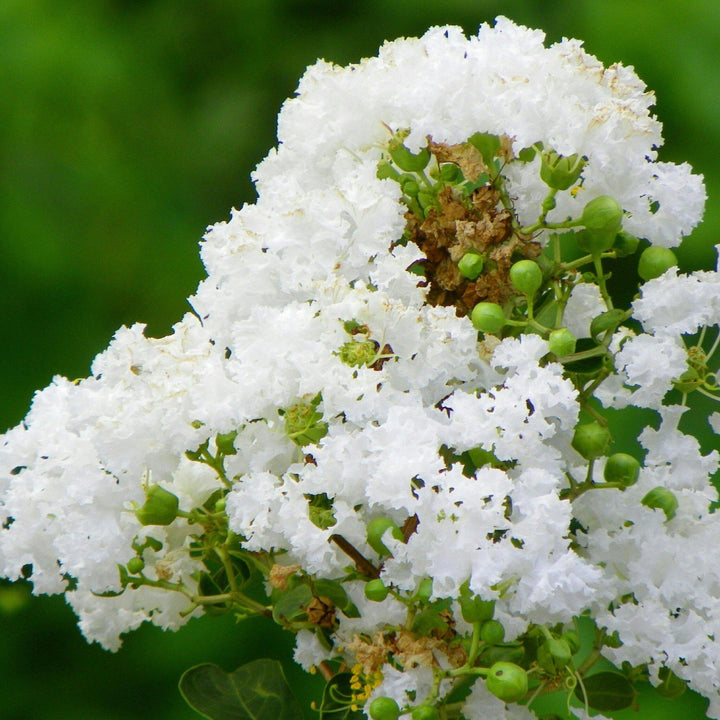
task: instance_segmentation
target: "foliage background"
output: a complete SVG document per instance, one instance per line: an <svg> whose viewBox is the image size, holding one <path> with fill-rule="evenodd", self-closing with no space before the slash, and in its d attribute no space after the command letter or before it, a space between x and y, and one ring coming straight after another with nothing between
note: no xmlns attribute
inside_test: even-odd
<svg viewBox="0 0 720 720"><path fill-rule="evenodd" d="M196 243L208 224L227 217L230 208L255 200L248 173L274 143L276 113L307 65L318 57L344 64L375 53L382 40L420 34L432 24L461 24L469 34L499 14L546 31L551 42L566 36L583 38L587 49L606 63L632 64L658 97L656 111L666 128L661 159L689 163L705 177L710 198L705 222L679 252L684 269L711 268L720 227L720 91L717 44L720 33L720 4L715 0L654 0L433 0L422 6L415 0L4 0L0 4L0 319L3 351L0 355L0 431L22 420L34 392L58 373L72 378L88 375L90 362L120 325L145 321L150 335L163 336L187 309L185 300L203 276ZM282 658L291 681L307 708L318 686L293 666L287 637L266 623L235 625L228 619L204 618L173 636L148 627L130 635L117 656L84 644L71 613L60 598L29 599L28 587L0 585L0 715L7 720L184 720L198 718L181 700L174 686L184 668L209 660L229 669L258 656ZM641 714L621 712L617 717L702 719L702 700L686 696L675 706L642 704Z"/></svg>

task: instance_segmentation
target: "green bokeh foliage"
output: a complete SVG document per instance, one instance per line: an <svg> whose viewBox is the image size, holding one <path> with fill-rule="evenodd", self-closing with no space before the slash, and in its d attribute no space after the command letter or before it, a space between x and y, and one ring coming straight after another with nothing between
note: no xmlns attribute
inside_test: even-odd
<svg viewBox="0 0 720 720"><path fill-rule="evenodd" d="M551 42L566 36L584 38L587 49L606 63L633 64L658 97L657 112L665 127L664 161L688 162L705 175L710 199L705 223L678 252L685 269L714 266L713 244L720 235L720 87L716 55L720 23L720 3L626 0L436 0L421 6L414 0L2 0L0 11L0 312L3 351L0 355L0 423L3 429L22 420L35 389L46 385L53 375L87 376L90 363L120 325L145 321L150 335L164 335L187 309L186 299L203 276L196 243L208 224L227 217L229 209L255 200L248 173L274 143L276 113L307 65L319 57L345 64L373 54L384 39L420 34L431 24L461 24L468 33L500 14L546 31ZM131 635L117 656L85 644L61 598L26 599L27 588L0 586L0 716L6 720L189 720L197 716L183 704L174 686L182 670L201 662L216 662L228 670L265 653L281 658L306 707L317 686L289 662L291 644L267 622L235 626L231 620L201 619L175 635L147 627ZM649 709L637 718L704 717L696 704Z"/></svg>

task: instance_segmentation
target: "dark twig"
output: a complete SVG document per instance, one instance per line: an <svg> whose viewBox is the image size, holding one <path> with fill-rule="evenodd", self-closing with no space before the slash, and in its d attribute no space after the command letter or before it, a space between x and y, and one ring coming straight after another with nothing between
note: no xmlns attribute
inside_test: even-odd
<svg viewBox="0 0 720 720"><path fill-rule="evenodd" d="M380 571L369 561L349 542L343 536L336 534L330 535L330 541L334 542L341 550L353 560L358 571L364 575L373 578L379 577Z"/></svg>

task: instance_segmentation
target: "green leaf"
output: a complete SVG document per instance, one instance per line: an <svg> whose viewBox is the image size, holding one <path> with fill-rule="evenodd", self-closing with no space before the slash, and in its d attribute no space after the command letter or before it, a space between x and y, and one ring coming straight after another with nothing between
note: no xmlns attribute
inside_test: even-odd
<svg viewBox="0 0 720 720"><path fill-rule="evenodd" d="M225 566L211 557L203 559L207 571L202 573L199 578L199 590L202 595L209 596L224 594L230 591L232 588L227 576L227 572ZM245 561L241 558L231 555L229 562L232 568L235 580L238 585L243 586L249 579L251 575L250 569Z"/></svg>
<svg viewBox="0 0 720 720"><path fill-rule="evenodd" d="M327 598L338 608L343 609L347 606L349 599L345 590L340 581L336 580L322 579L318 579L313 582L313 590L314 596Z"/></svg>
<svg viewBox="0 0 720 720"><path fill-rule="evenodd" d="M656 691L663 697L674 700L683 695L687 688L687 682L676 675L668 667L661 667L659 673L659 678L663 681L656 687Z"/></svg>
<svg viewBox="0 0 720 720"><path fill-rule="evenodd" d="M625 676L614 672L601 672L584 678L582 684L578 683L575 689L575 694L581 702L585 704L585 695L583 685L587 694L587 702L590 707L602 712L621 710L631 706L635 697L635 692L632 685Z"/></svg>
<svg viewBox="0 0 720 720"><path fill-rule="evenodd" d="M324 530L335 525L337 521L334 515L333 499L328 497L326 493L318 494L305 494L304 496L308 501L309 518L314 525Z"/></svg>
<svg viewBox="0 0 720 720"><path fill-rule="evenodd" d="M292 694L279 662L267 659L259 659L243 665L231 673L227 673L217 666L209 663L193 667L186 671L180 679L179 688L183 697L190 707L210 720L304 720L299 704Z"/></svg>
<svg viewBox="0 0 720 720"><path fill-rule="evenodd" d="M307 615L305 609L313 598L310 588L306 585L302 584L285 593L274 605L273 610L273 619L279 624L307 619Z"/></svg>
<svg viewBox="0 0 720 720"><path fill-rule="evenodd" d="M452 601L449 599L443 599L432 603L422 608L415 617L412 627L413 632L419 635L427 635L433 630L446 630L448 626L447 619L440 614L449 608Z"/></svg>
<svg viewBox="0 0 720 720"><path fill-rule="evenodd" d="M601 334L609 330L614 330L622 323L625 318L625 312L617 308L602 313L594 318L591 322L590 329L591 335L594 339Z"/></svg>
<svg viewBox="0 0 720 720"><path fill-rule="evenodd" d="M341 609L344 615L349 618L360 618L361 614L358 608L352 601L348 600L347 604Z"/></svg>
<svg viewBox="0 0 720 720"><path fill-rule="evenodd" d="M486 164L490 166L495 156L499 153L501 146L500 137L489 133L480 133L478 132L469 138L467 141L479 150Z"/></svg>
<svg viewBox="0 0 720 720"><path fill-rule="evenodd" d="M350 684L351 674L346 672L335 675L326 685L324 689L319 712L319 720L366 720L365 714L360 710L353 711L350 706L352 695Z"/></svg>

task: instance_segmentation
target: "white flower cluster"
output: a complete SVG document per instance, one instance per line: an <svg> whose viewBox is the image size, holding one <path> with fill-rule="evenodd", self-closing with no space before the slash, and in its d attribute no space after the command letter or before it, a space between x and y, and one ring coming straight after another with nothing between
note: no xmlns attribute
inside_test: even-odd
<svg viewBox="0 0 720 720"><path fill-rule="evenodd" d="M711 699L710 717L720 718L720 567L706 549L720 546L720 524L709 508L718 496L709 479L718 466L718 452L702 455L696 440L678 429L684 407L661 405L674 380L687 368L683 335L720 322L719 273L667 274L646 284L632 311L644 332L614 338L617 371L597 394L608 408L635 404L657 410L659 420L639 437L647 453L638 483L626 491L587 492L572 503L562 494L570 475L583 476L586 463L571 445L580 407L577 390L558 362L542 362L549 344L537 334L506 338L490 353L467 317L457 317L454 308L426 305L426 291L406 269L424 256L415 244L398 244L407 223L399 184L377 178L378 163L393 131L410 128L405 144L414 151L427 142L461 143L478 131L508 136L515 152L539 142L561 153L586 156L582 193L558 195L547 221L579 216L588 199L611 194L624 209L623 228L662 247L674 247L699 222L705 199L702 181L686 166L655 162L661 127L648 110L654 100L630 67L604 68L573 39L545 48L543 35L501 19L467 40L458 28L433 28L424 37L387 43L376 57L345 69L321 62L310 68L279 116L279 144L255 171L259 199L208 230L201 252L208 275L190 301L193 308L165 339L146 339L141 325L121 329L92 366L92 377L73 383L59 377L36 397L24 423L6 433L0 447L0 575L15 579L29 574L36 593L66 593L87 638L116 650L120 635L147 620L173 630L186 621L187 597L152 584L120 592L117 566L128 563L142 542L146 576L195 588L202 562L188 550L202 529L180 517L166 526L142 526L133 511L152 482L174 493L187 514L224 486L214 470L185 456L221 433L237 432L234 455L225 457L226 475L234 481L225 501L228 522L247 550L285 552L279 559L319 578L342 578L351 562L332 536L341 536L366 558L378 558L366 537L372 519L391 518L399 527L415 516L414 531L403 542L386 534L383 540L391 551L380 577L399 591L411 591L430 576L436 598L458 598L462 584L485 599L496 599L496 614L512 639L532 624L569 623L585 610L623 641L612 659L649 664L654 677L663 664ZM336 649L402 620L405 608L396 598L370 602L359 580L344 584L361 617L337 616ZM519 223L533 224L548 188L539 177L540 159L508 166L506 179ZM314 397L327 431L318 443L301 450L287 434L282 412ZM522 708L507 709L478 682L463 712L468 719L531 717ZM375 693L407 702L407 690L430 691L423 665L398 677L390 665ZM601 300L581 284L568 305L567 325L586 337ZM342 348L358 339L347 327L359 327L380 353L374 363L348 364ZM308 668L333 655L308 631L299 633L297 660ZM655 486L669 487L680 501L672 520L640 501ZM482 446L498 461L469 475L447 458ZM309 514L310 498L326 496L333 523L323 528ZM572 521L584 530L569 538Z"/></svg>

